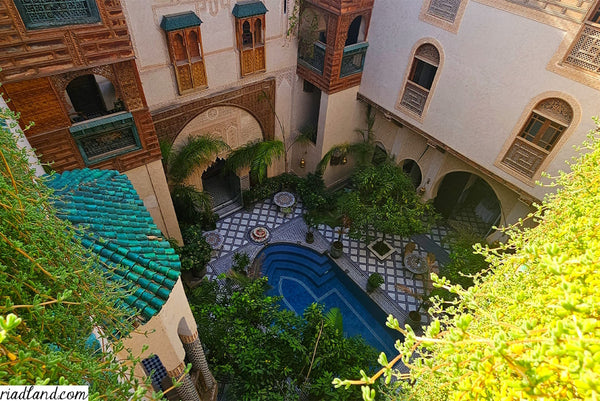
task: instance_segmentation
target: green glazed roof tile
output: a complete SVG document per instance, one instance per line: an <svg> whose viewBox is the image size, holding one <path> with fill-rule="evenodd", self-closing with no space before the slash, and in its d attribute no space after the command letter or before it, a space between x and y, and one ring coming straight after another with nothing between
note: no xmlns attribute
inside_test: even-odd
<svg viewBox="0 0 600 401"><path fill-rule="evenodd" d="M162 20L160 25L162 29L168 32L195 26L200 26L202 22L200 18L193 12L189 11L176 14L167 15L163 16Z"/></svg>
<svg viewBox="0 0 600 401"><path fill-rule="evenodd" d="M90 252L100 256L100 268L107 278L128 291L123 296L122 300L129 310L135 310L145 321L158 313L170 295L172 289L180 275L180 263L178 257L153 222L152 218L126 176L115 171L84 169L69 171L51 176L48 180L48 185L56 191L54 204L60 217L70 221L75 227L76 235Z"/></svg>
<svg viewBox="0 0 600 401"><path fill-rule="evenodd" d="M236 3L231 13L237 18L244 18L252 16L265 14L268 10L262 2L262 1L251 0L249 1L241 1Z"/></svg>

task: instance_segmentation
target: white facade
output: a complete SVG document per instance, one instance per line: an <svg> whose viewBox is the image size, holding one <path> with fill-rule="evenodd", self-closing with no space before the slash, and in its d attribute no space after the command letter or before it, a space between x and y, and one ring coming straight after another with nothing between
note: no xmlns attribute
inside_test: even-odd
<svg viewBox="0 0 600 401"><path fill-rule="evenodd" d="M498 159L503 156L514 137L513 132L522 128L520 120L532 111L532 100L557 96L568 100L573 109L572 130L566 133L549 156L551 160L545 170L552 175L569 168L564 162L576 154L572 146L583 143L587 133L595 126L591 118L599 113L597 106L600 98L596 89L551 71L547 68L567 35L572 34L576 24L565 22L563 29L511 12L515 10L526 14L530 9L512 4L514 10L509 11L489 6L474 0L462 0L466 5L456 34L420 19L420 15L424 1L376 0L368 36L369 48L359 92L393 114L416 127L471 161L540 200L549 189L534 185L535 178L527 181L499 166ZM423 40L439 44L443 62L437 72L437 81L429 95L429 103L421 119L396 107L412 60L414 44ZM509 1L497 0L498 6Z"/></svg>

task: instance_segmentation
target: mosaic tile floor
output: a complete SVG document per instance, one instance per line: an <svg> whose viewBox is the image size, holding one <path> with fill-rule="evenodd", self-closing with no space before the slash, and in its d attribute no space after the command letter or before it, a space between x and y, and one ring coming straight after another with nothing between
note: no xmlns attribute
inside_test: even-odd
<svg viewBox="0 0 600 401"><path fill-rule="evenodd" d="M284 215L270 199L255 205L252 210L242 210L226 218L220 220L217 224L217 231L225 237L222 247L216 251L208 267L208 275L212 278L228 269L233 254L240 248L251 249L257 248L256 253L261 246L253 246L248 237L249 230L257 226L265 226L271 231L277 229L285 240L285 232L306 231L303 220L298 218L302 215L303 209L301 202L297 203L290 214ZM384 261L378 260L368 248L365 242L344 237L342 241L344 245L344 251L351 261L367 275L374 272L380 273L385 278L385 283L382 287L390 298L405 312L417 309L420 302L419 297L424 294L423 282L420 276L416 277L402 266L401 255L406 244L412 240L395 236L386 236L386 241L398 250ZM432 229L430 233L424 235L429 241L419 241L413 237L412 241L417 243L416 251L422 256L426 256L427 252L443 253L448 250L447 245L442 246L442 238L449 232L445 226L437 226ZM318 229L321 235L328 241L332 241L338 237L330 226L320 225ZM297 235L289 238L290 242L297 242ZM279 230L288 225L289 230Z"/></svg>

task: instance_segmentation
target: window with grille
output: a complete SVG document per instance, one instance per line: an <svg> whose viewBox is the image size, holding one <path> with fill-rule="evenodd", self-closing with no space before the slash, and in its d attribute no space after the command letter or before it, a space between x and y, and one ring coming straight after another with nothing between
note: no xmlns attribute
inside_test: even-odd
<svg viewBox="0 0 600 401"><path fill-rule="evenodd" d="M461 3L461 0L431 0L431 1L427 10L427 14L437 17L449 22L454 23L459 7Z"/></svg>
<svg viewBox="0 0 600 401"><path fill-rule="evenodd" d="M589 15L581 30L575 40L571 49L565 58L565 62L570 65L590 72L600 73L600 4L598 4Z"/></svg>
<svg viewBox="0 0 600 401"><path fill-rule="evenodd" d="M504 157L501 163L530 178L535 175L562 135L571 124L573 113L571 106L562 99L550 98L537 104Z"/></svg>
<svg viewBox="0 0 600 401"><path fill-rule="evenodd" d="M14 0L16 6L27 29L38 29L69 25L95 23L100 22L100 18L97 6L94 0Z"/></svg>
<svg viewBox="0 0 600 401"><path fill-rule="evenodd" d="M405 109L422 117L432 87L435 80L440 61L440 54L436 47L431 44L427 43L418 47L413 57L410 72L405 83L399 104Z"/></svg>
<svg viewBox="0 0 600 401"><path fill-rule="evenodd" d="M80 151L82 157L86 165L90 165L127 153L137 150L142 148L133 117L131 113L123 112L105 117L73 125L69 129Z"/></svg>

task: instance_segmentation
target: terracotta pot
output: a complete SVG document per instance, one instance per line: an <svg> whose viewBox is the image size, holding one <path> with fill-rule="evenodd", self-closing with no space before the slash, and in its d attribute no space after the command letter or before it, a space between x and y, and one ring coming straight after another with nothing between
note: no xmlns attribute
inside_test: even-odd
<svg viewBox="0 0 600 401"><path fill-rule="evenodd" d="M415 331L419 330L421 327L421 315L419 312L415 311L410 311L408 314L407 318L405 320L405 324L408 324Z"/></svg>

